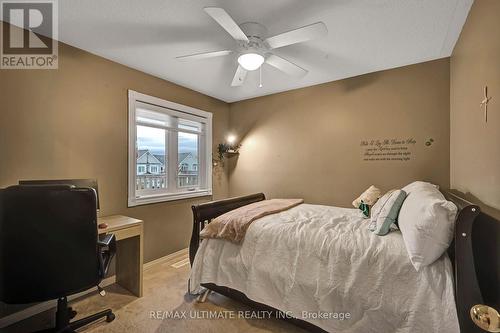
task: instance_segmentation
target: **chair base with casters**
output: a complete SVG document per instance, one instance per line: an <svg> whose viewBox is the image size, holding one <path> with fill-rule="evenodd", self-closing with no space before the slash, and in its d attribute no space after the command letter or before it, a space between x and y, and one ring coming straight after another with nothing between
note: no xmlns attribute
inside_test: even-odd
<svg viewBox="0 0 500 333"><path fill-rule="evenodd" d="M71 322L69 321L76 316L77 312L70 307L68 305L67 297L63 297L58 299L57 305L56 318L56 325L54 328L38 331L38 333L52 332L55 333L73 333L78 329L101 319L105 317L107 322L112 322L115 318L115 316L110 308L103 311L96 313L84 318Z"/></svg>

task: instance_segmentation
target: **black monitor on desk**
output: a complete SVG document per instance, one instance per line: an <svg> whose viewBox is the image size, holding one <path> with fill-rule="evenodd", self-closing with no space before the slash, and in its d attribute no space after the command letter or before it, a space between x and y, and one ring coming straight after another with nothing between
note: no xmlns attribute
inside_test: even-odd
<svg viewBox="0 0 500 333"><path fill-rule="evenodd" d="M100 207L99 203L98 184L96 179L64 179L60 180L20 180L18 185L70 185L79 188L93 188L96 193L97 211Z"/></svg>

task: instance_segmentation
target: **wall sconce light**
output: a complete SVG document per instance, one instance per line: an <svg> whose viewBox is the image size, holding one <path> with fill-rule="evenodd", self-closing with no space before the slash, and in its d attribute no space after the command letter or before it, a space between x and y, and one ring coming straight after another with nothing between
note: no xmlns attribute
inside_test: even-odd
<svg viewBox="0 0 500 333"><path fill-rule="evenodd" d="M233 134L229 134L226 138L226 142L218 144L218 161L223 162L224 157L229 158L233 157L239 154L239 150L241 146L241 144L237 144L236 141L237 141L237 137Z"/></svg>
<svg viewBox="0 0 500 333"><path fill-rule="evenodd" d="M233 145L236 141L237 138L236 137L234 134L229 134L226 139L227 143L231 145Z"/></svg>

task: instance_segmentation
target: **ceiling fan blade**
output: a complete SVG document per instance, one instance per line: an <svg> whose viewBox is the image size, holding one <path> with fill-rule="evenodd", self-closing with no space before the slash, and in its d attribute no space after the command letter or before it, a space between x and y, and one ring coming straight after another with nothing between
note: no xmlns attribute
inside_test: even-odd
<svg viewBox="0 0 500 333"><path fill-rule="evenodd" d="M205 7L204 10L209 15L231 35L235 40L249 42L248 38L245 34L231 17L224 9L216 7Z"/></svg>
<svg viewBox="0 0 500 333"><path fill-rule="evenodd" d="M247 70L246 70L241 66L239 65L234 76L233 80L231 84L232 87L240 86L243 84L247 74Z"/></svg>
<svg viewBox="0 0 500 333"><path fill-rule="evenodd" d="M176 57L177 60L182 61L187 61L198 60L215 57L228 55L229 54L233 52L230 50L223 50L221 51L206 52Z"/></svg>
<svg viewBox="0 0 500 333"><path fill-rule="evenodd" d="M266 63L280 70L289 75L294 77L301 78L305 76L308 72L308 71L293 63L285 59L280 57L273 54L270 54L266 59Z"/></svg>
<svg viewBox="0 0 500 333"><path fill-rule="evenodd" d="M326 25L322 22L318 22L313 24L289 31L266 39L265 42L271 49L277 48L289 45L303 42L325 36L328 32Z"/></svg>

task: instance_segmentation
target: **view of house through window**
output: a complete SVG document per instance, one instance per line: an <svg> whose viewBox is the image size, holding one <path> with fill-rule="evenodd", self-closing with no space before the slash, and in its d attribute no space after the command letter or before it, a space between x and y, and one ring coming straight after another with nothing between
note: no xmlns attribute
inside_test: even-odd
<svg viewBox="0 0 500 333"><path fill-rule="evenodd" d="M166 158L167 154L168 141L167 130L138 125L137 128L137 163L136 189L139 193L144 190L159 189L165 189L168 187Z"/></svg>
<svg viewBox="0 0 500 333"><path fill-rule="evenodd" d="M178 173L178 187L192 187L198 185L198 172L197 168L198 162L198 135L190 133L178 132L178 158L179 162Z"/></svg>
<svg viewBox="0 0 500 333"><path fill-rule="evenodd" d="M137 165L136 190L140 191L145 190L164 189L168 188L167 171L168 166L166 162L167 158L168 135L166 130L139 125L137 128ZM178 150L177 183L177 187L193 187L199 184L198 163L198 135L192 133L178 132Z"/></svg>

